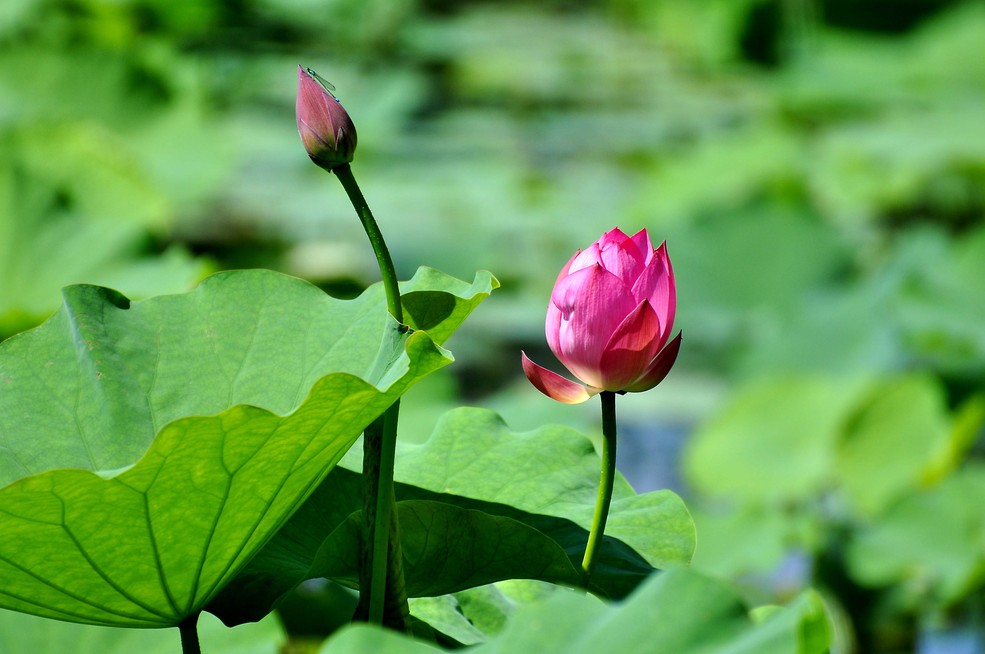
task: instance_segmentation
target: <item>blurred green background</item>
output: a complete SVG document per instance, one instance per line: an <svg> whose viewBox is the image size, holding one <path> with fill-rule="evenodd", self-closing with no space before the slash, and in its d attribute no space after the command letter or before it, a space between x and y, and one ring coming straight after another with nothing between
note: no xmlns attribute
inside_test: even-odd
<svg viewBox="0 0 985 654"><path fill-rule="evenodd" d="M809 583L824 591L839 622L836 652L985 652L985 467L981 440L985 400L985 2L936 0L637 0L458 2L447 0L3 0L0 14L0 339L33 326L57 308L61 286L85 281L114 287L135 298L188 289L213 270L262 266L304 277L338 295L352 295L376 279L375 263L341 186L307 160L296 133L293 108L297 64L309 65L334 83L360 134L354 170L387 238L403 278L423 263L469 279L477 268L490 269L504 285L451 343L459 363L412 392L402 413L402 439L423 440L441 411L462 402L492 406L517 430L560 421L595 435L598 407L554 405L520 376L519 348L547 363L542 321L550 288L563 261L614 225L667 240L677 275L684 350L670 378L654 392L622 399L622 468L639 491L670 485L685 496L698 524L696 567L739 584L755 602L782 600Z"/></svg>

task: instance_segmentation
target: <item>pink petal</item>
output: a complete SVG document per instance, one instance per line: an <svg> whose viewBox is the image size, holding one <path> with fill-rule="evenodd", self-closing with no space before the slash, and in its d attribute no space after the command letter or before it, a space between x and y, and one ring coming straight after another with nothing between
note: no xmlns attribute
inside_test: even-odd
<svg viewBox="0 0 985 654"><path fill-rule="evenodd" d="M645 265L649 263L653 256L653 248L646 229L644 228L631 237L632 241L643 255Z"/></svg>
<svg viewBox="0 0 985 654"><path fill-rule="evenodd" d="M660 321L647 301L643 301L636 309L626 317L613 333L603 352L599 365L601 373L603 389L613 391L623 390L642 375L660 348Z"/></svg>
<svg viewBox="0 0 985 654"><path fill-rule="evenodd" d="M563 361L561 352L560 335L562 320L561 312L552 300L548 305L545 326L546 340L552 352L559 360Z"/></svg>
<svg viewBox="0 0 985 654"><path fill-rule="evenodd" d="M663 330L663 340L661 346L665 343L671 332L676 314L676 289L673 272L670 260L666 252L666 244L662 243L660 247L655 251L654 256L633 287L634 300L641 302L645 299L649 300L659 319Z"/></svg>
<svg viewBox="0 0 985 654"><path fill-rule="evenodd" d="M583 269L590 267L601 262L600 256L599 245L597 241L591 245L586 250L577 252L573 258L569 261L567 274L572 274Z"/></svg>
<svg viewBox="0 0 985 654"><path fill-rule="evenodd" d="M545 324L545 331L548 344L553 353L560 359L560 351L559 336L561 316L559 311L553 301L549 301L548 306ZM570 267L583 251L579 250L574 254L560 271L555 282L555 289L561 280L568 276Z"/></svg>
<svg viewBox="0 0 985 654"><path fill-rule="evenodd" d="M302 70L299 65L298 76L299 81L296 102L296 116L299 130L304 126L317 138L330 147L335 147L337 143L328 141L327 137L334 137L333 116L329 109L326 91L309 75Z"/></svg>
<svg viewBox="0 0 985 654"><path fill-rule="evenodd" d="M584 402L597 392L590 392L584 385L573 382L531 361L523 352L522 361L523 369L528 379L536 388L549 397L563 403L573 404Z"/></svg>
<svg viewBox="0 0 985 654"><path fill-rule="evenodd" d="M612 243L622 243L628 239L627 235L622 230L617 227L615 227L603 234L597 242L600 248L600 249L605 247Z"/></svg>
<svg viewBox="0 0 985 654"><path fill-rule="evenodd" d="M641 392L651 389L663 381L676 361L679 353L682 337L682 331L663 349L648 367L645 373L625 390L631 392Z"/></svg>
<svg viewBox="0 0 985 654"><path fill-rule="evenodd" d="M628 287L632 285L644 269L644 256L628 238L618 242L611 242L603 246L600 251L602 265L609 271L621 279Z"/></svg>
<svg viewBox="0 0 985 654"><path fill-rule="evenodd" d="M620 280L599 265L595 265L572 274L560 281L554 290L552 301L560 313L560 325L558 335L558 358L574 375L587 384L598 387L601 381L599 366L604 349L618 325L637 305L633 300L630 292Z"/></svg>

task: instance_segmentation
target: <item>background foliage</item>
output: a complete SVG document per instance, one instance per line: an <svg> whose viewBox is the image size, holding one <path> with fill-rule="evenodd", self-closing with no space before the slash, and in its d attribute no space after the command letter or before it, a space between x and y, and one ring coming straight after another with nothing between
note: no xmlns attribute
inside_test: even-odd
<svg viewBox="0 0 985 654"><path fill-rule="evenodd" d="M593 433L597 408L556 407L519 380L518 350L544 348L541 323L548 292L561 262L614 224L667 238L677 272L685 343L677 369L658 391L623 401L623 470L639 492L670 486L682 492L698 523L697 569L738 583L755 602L785 600L812 583L843 621L835 642L840 651L933 651L944 634L985 650L980 625L985 522L980 503L985 337L985 5L975 0L594 0L586 3L357 0L6 0L0 14L0 337L35 325L59 306L61 286L77 282L104 284L135 298L188 289L211 270L263 266L299 275L343 295L353 295L375 278L372 259L340 188L305 160L293 124L294 67L303 62L334 82L360 133L356 169L405 279L423 262L468 280L476 268L491 269L504 285L452 342L459 363L419 385L404 403L402 439L423 442L443 409L465 402L493 407L518 431L557 421ZM297 633L306 630L301 603L281 612ZM328 588L317 601L349 601L341 590Z"/></svg>

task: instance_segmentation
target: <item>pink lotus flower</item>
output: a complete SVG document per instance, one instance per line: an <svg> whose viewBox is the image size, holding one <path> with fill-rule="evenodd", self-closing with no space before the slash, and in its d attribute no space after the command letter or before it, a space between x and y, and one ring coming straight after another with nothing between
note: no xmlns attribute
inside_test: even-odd
<svg viewBox="0 0 985 654"><path fill-rule="evenodd" d="M534 363L523 352L522 359L524 372L532 384L549 397L564 403L579 403L602 391L637 392L651 389L663 380L677 359L681 340L680 333L668 345L676 310L676 291L672 267L664 243L654 250L645 229L631 237L614 227L586 250L576 252L558 275L547 311L546 336L552 352L582 384L571 381Z"/></svg>
<svg viewBox="0 0 985 654"><path fill-rule="evenodd" d="M336 97L332 93L333 87L310 69L306 69L298 66L298 87L296 103L296 113L297 127L305 148L311 160L319 166L329 171L338 166L352 161L357 141L355 128L349 116Z"/></svg>

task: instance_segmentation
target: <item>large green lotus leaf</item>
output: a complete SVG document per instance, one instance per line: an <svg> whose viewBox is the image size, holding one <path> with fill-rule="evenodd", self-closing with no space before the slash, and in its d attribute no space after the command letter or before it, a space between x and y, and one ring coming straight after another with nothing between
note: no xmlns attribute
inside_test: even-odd
<svg viewBox="0 0 985 654"><path fill-rule="evenodd" d="M274 273L257 271L215 275L194 292L131 304L116 292L94 287L67 288L64 308L43 326L0 345L0 431L4 438L0 498L0 579L0 606L66 620L123 626L164 626L176 624L205 605L284 523L369 423L419 378L451 360L423 331L409 332L387 321L381 288L374 287L353 301L337 301L302 281ZM464 319L475 303L453 312L437 328Z"/></svg>
<svg viewBox="0 0 985 654"><path fill-rule="evenodd" d="M568 427L550 425L525 433L513 432L496 413L484 409L460 408L444 414L426 444L410 448L399 457L395 469L395 480L425 492L459 497L482 504L492 512L497 504L507 512L511 510L570 521L576 531L590 528L597 494L600 461L589 439ZM617 477L606 532L607 537L621 541L637 552L650 566L666 568L688 563L693 553L695 538L693 523L683 503L677 495L669 491L659 491L637 495L623 478Z"/></svg>
<svg viewBox="0 0 985 654"><path fill-rule="evenodd" d="M474 645L485 641L503 631L517 611L535 602L541 602L559 592L567 592L564 588L553 584L532 580L514 579L477 587L456 593L435 597L413 598L409 600L411 614L419 620L428 624L434 631L463 645Z"/></svg>
<svg viewBox="0 0 985 654"><path fill-rule="evenodd" d="M753 505L745 505L724 511L692 504L690 508L701 537L701 546L697 549L692 565L698 570L722 579L736 579L751 575L766 575L777 568L790 548L790 542L799 542L797 519L780 511Z"/></svg>
<svg viewBox="0 0 985 654"><path fill-rule="evenodd" d="M436 631L463 645L472 645L480 643L501 632L514 614L519 608L533 601L542 600L559 590L557 586L529 580L511 580L473 588L457 593L433 597L411 598L409 602L412 616L426 623Z"/></svg>
<svg viewBox="0 0 985 654"><path fill-rule="evenodd" d="M6 654L65 654L74 652L100 654L175 654L179 649L179 635L171 630L127 629L86 625L52 620L10 611L0 611L0 650ZM286 637L278 621L272 616L260 622L243 625L234 629L225 628L219 620L208 614L203 614L198 622L197 629L203 651L209 654L277 654Z"/></svg>
<svg viewBox="0 0 985 654"><path fill-rule="evenodd" d="M364 427L387 408L414 378L447 362L422 332L407 342L413 370L382 392L352 374L331 374L316 384L308 400L285 418L255 407L237 405L216 416L186 418L169 423L158 435L149 450L134 466L111 478L87 470L60 469L29 476L0 490L0 520L4 537L0 544L1 606L63 619L119 626L173 626L203 607L270 538L358 437Z"/></svg>
<svg viewBox="0 0 985 654"><path fill-rule="evenodd" d="M981 318L981 307L985 305L985 226L960 232L960 236L952 239L944 233L944 226L933 229L911 230L899 239L903 242L895 247L896 269L906 268L901 275L905 282L894 297L905 341L909 349L918 360L931 363L937 369L943 368L949 375L966 377L971 386L976 386L985 365L985 322ZM926 261L935 261L935 266L927 266Z"/></svg>
<svg viewBox="0 0 985 654"><path fill-rule="evenodd" d="M40 327L5 341L0 349L0 429L6 450L0 460L0 486L27 474L64 466L106 471L131 464L144 452L159 428L171 421L185 416L214 414L236 404L252 404L283 415L298 407L316 381L332 371L366 375L376 360L386 321L382 286L375 285L353 301L334 299L307 282L268 271L247 271L212 275L193 292L132 303L114 291L88 286L67 287L64 308ZM432 327L445 338L495 286L489 273L480 273L472 286L424 268L405 286L411 292L445 293L445 285L466 295L454 295L457 309ZM44 434L45 447L37 447L38 434Z"/></svg>
<svg viewBox="0 0 985 654"><path fill-rule="evenodd" d="M59 290L66 285L83 282L111 286L139 296L186 291L205 274L206 265L176 246L159 256L151 257L146 253L150 217L139 216L161 211L154 189L136 179L132 162L115 155L116 171L100 184L61 185L64 180L46 179L39 171L17 164L19 143L0 135L0 147L6 154L0 165L0 338L27 327L35 326L58 308ZM98 142L99 132L82 152L75 154L64 175L78 181L80 171L98 175L106 158L93 153L117 152L117 141ZM100 191L126 208L126 217L115 215L112 209L87 202ZM49 142L56 137L69 151L79 139L66 139L47 130L38 130ZM35 144L36 153L46 153L50 148ZM49 161L62 158L39 155ZM68 204L72 210L53 208Z"/></svg>
<svg viewBox="0 0 985 654"><path fill-rule="evenodd" d="M853 578L863 585L873 587L896 585L923 593L922 601L947 604L960 599L979 583L985 556L985 515L980 499L985 495L985 466L974 464L958 471L933 488L915 492L897 502L869 525L861 529L850 543L846 553L848 568Z"/></svg>
<svg viewBox="0 0 985 654"><path fill-rule="evenodd" d="M937 380L927 376L916 375L902 377L877 385L849 420L837 445L836 473L844 495L858 512L864 515L876 515L899 498L926 484L942 456L946 457L953 444L951 427L944 392Z"/></svg>
<svg viewBox="0 0 985 654"><path fill-rule="evenodd" d="M820 491L830 480L835 457L834 450L846 413L857 398L858 385L851 383L837 385L821 378L807 377L768 380L752 384L742 389L722 412L702 426L690 441L685 452L684 469L691 483L703 493L736 501L767 504L804 499Z"/></svg>
<svg viewBox="0 0 985 654"><path fill-rule="evenodd" d="M580 583L579 568L594 510L600 463L589 439L568 428L550 425L528 433L513 433L493 411L462 407L444 415L430 438L422 445L402 449L396 463L395 475L409 596L442 594L504 579L532 578L572 585ZM263 616L278 597L305 578L327 576L351 585L355 583L358 535L353 514L361 510L361 477L356 473L339 466L281 531L210 609L230 624ZM694 525L681 499L669 490L636 495L621 476L616 483L603 545L593 582L593 591L615 597L625 596L656 568L667 568L688 563L695 546ZM501 549L492 557L464 556L492 544Z"/></svg>
<svg viewBox="0 0 985 654"><path fill-rule="evenodd" d="M807 592L788 606L774 610L760 624L753 623L735 592L723 585L685 569L676 569L650 578L625 601L607 604L593 597L571 592L558 593L543 602L519 608L501 634L470 650L478 654L549 651L576 654L602 651L613 654L822 654L828 651L829 629L822 602L813 592ZM342 630L323 644L320 654L358 654L383 651L394 654L424 654L445 651L400 635L364 625L353 625Z"/></svg>
<svg viewBox="0 0 985 654"><path fill-rule="evenodd" d="M480 302L499 286L498 280L486 271L477 274L473 282L469 284L427 267L420 267L412 279L400 286L404 319L412 328L425 330L436 343L443 344Z"/></svg>
<svg viewBox="0 0 985 654"><path fill-rule="evenodd" d="M574 585L580 581L580 569L573 564L560 544L541 531L518 519L446 502L430 500L406 500L397 503L406 585L410 596L421 597L442 595L510 578L543 580ZM352 564L358 560L363 516L361 511L350 516L323 544L310 572L349 586L358 587L358 568Z"/></svg>

